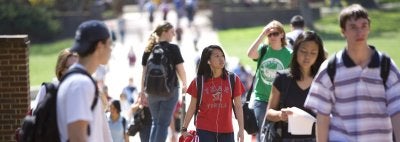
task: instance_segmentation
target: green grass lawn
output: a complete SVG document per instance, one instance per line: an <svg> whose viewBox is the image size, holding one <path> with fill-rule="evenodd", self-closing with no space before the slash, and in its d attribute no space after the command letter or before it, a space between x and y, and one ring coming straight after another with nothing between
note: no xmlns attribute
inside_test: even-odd
<svg viewBox="0 0 400 142"><path fill-rule="evenodd" d="M31 86L35 86L39 85L43 82L53 81L52 80L52 78L55 77L55 67L58 55L58 53L62 50L66 48L69 48L73 43L72 39L68 39L70 40L63 40L48 44L33 44L30 49L29 60L30 74L30 82Z"/></svg>
<svg viewBox="0 0 400 142"><path fill-rule="evenodd" d="M400 22L400 15L398 15L400 10L393 10L391 11L370 11L370 15L372 23L371 28L371 32L368 41L369 44L374 45L377 49L390 55L392 59L396 62L397 66L400 64L400 28L398 25ZM226 51L229 56L235 56L239 58L244 65L248 65L254 70L256 67L256 63L247 57L247 51L249 47L252 43L258 36L262 30L263 26L258 27L246 28L238 29L234 29L219 31L218 34L222 45ZM329 52L330 55L342 49L345 45L345 40L340 34L340 30L336 14L332 14L334 15L329 15L317 21L315 21L315 25L317 29L317 33L319 33L323 40L325 49ZM288 25L285 25L285 30L286 32L290 31Z"/></svg>

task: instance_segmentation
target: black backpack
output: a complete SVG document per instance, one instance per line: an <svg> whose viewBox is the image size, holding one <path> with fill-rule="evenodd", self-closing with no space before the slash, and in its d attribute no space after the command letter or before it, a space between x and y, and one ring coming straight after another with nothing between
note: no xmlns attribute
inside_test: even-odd
<svg viewBox="0 0 400 142"><path fill-rule="evenodd" d="M176 77L174 70L174 68L169 59L167 48L162 48L160 44L156 44L149 57L147 61L144 85L144 89L147 94L153 95L168 96L171 94L172 90L174 84L173 83L174 77Z"/></svg>
<svg viewBox="0 0 400 142"><path fill-rule="evenodd" d="M195 114L194 120L195 118L194 124L196 125L197 114L198 114L200 103L201 105L202 93L202 92L204 80L203 76L201 76L196 78L197 95L196 108L195 106L195 111L194 116ZM231 72L228 72L229 84L230 84L231 92L231 96L232 108L235 114L234 104L233 101L234 97L234 93L235 79L235 74ZM236 118L236 115L235 116Z"/></svg>
<svg viewBox="0 0 400 142"><path fill-rule="evenodd" d="M59 130L57 124L57 112L56 110L57 106L56 101L57 103L57 96L58 86L52 83L43 83L46 88L46 94L43 100L39 102L35 110L32 115L27 115L24 119L21 127L19 131L18 140L20 142L60 142ZM97 103L98 93L98 89L96 83L93 79L90 74L88 74L85 70L78 68L73 68L66 73L61 79L59 85L71 74L83 74L91 78L92 81L95 85L95 95L91 107L92 112ZM88 125L88 136L90 133L90 128Z"/></svg>
<svg viewBox="0 0 400 142"><path fill-rule="evenodd" d="M390 57L385 54L383 54L381 55L380 70L380 75L382 79L385 89L387 89L386 82L389 75L391 63L391 61ZM334 80L336 72L336 62L337 58L335 53L334 57L331 57L328 62L327 71L329 77L332 83L333 84L334 84Z"/></svg>

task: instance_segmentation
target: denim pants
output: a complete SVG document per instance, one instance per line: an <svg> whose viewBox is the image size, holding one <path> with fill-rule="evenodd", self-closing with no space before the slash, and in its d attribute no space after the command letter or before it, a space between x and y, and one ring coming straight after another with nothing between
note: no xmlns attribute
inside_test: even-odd
<svg viewBox="0 0 400 142"><path fill-rule="evenodd" d="M197 128L197 133L200 142L234 142L234 133L220 133L214 132L198 129Z"/></svg>
<svg viewBox="0 0 400 142"><path fill-rule="evenodd" d="M153 125L144 125L144 128L143 126L139 132L140 136L140 138L141 142L149 142L150 137L151 127Z"/></svg>
<svg viewBox="0 0 400 142"><path fill-rule="evenodd" d="M172 117L172 115L176 106L179 96L179 87L175 87L172 92L171 96L165 97L166 96L149 95L148 98L149 106L152 117L152 124L150 136L150 142L165 142L168 134L168 128L170 124Z"/></svg>
<svg viewBox="0 0 400 142"><path fill-rule="evenodd" d="M263 126L261 126L264 120L264 119L266 112L267 104L268 104L267 102L255 100L254 103L254 108L255 118L256 116L258 126L261 128ZM260 134L259 132L256 134L257 142L261 142L260 138Z"/></svg>

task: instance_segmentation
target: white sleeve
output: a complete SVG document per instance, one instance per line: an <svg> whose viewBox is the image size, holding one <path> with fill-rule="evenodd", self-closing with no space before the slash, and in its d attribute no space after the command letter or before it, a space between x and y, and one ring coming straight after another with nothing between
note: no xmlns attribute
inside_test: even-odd
<svg viewBox="0 0 400 142"><path fill-rule="evenodd" d="M32 112L34 112L34 111L37 107L38 103L42 101L46 93L46 89L45 85L41 85L40 89L36 96L34 101L31 105Z"/></svg>

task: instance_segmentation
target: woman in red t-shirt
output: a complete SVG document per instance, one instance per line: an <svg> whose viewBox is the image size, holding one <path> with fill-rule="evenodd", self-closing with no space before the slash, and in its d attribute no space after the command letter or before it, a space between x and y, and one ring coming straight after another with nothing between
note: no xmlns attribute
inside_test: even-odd
<svg viewBox="0 0 400 142"><path fill-rule="evenodd" d="M243 116L241 100L241 95L245 91L244 87L239 78L235 74L235 84L233 94L232 93L229 81L228 72L225 68L225 55L221 47L214 45L210 45L203 50L202 53L198 70L197 77L203 77L203 86L200 104L198 110L197 119L195 119L196 131L200 142L218 142L216 141L225 142L235 142L232 123L232 94L235 108L234 108L239 128L238 137L238 141L243 142L244 135L243 130ZM190 135L187 131L187 127L196 110L197 94L196 78L191 83L187 91L192 96L188 111L184 120L183 126L181 129L183 137L190 136Z"/></svg>

